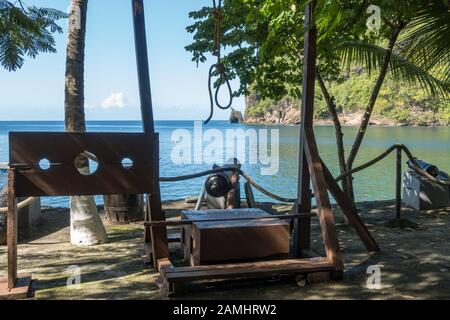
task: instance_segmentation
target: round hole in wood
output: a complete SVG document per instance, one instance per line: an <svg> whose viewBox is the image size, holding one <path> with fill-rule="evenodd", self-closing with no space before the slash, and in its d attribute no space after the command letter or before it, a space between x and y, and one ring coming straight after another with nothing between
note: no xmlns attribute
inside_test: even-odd
<svg viewBox="0 0 450 320"><path fill-rule="evenodd" d="M87 176L94 174L97 170L99 165L97 157L92 153L88 151L83 151L85 152L81 153L75 158L74 165L80 174Z"/></svg>
<svg viewBox="0 0 450 320"><path fill-rule="evenodd" d="M133 160L127 157L126 157L122 159L121 164L124 169L131 169L133 166L134 165Z"/></svg>
<svg viewBox="0 0 450 320"><path fill-rule="evenodd" d="M48 170L51 166L51 164L49 160L45 158L44 158L39 161L39 167L40 169L46 171L44 170Z"/></svg>

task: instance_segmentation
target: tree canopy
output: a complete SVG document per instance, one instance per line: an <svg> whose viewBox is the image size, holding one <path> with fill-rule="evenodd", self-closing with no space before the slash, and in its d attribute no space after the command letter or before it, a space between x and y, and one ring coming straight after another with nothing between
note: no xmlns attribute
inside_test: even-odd
<svg viewBox="0 0 450 320"><path fill-rule="evenodd" d="M53 33L63 33L62 28L55 22L68 16L65 13L51 8L40 8L33 6L28 6L21 0L13 2L5 0L0 0L0 63L2 67L9 71L14 71L22 67L26 56L34 58L40 53L51 52L56 52L55 43Z"/></svg>
<svg viewBox="0 0 450 320"><path fill-rule="evenodd" d="M325 79L338 80L342 72L353 64L363 66L369 73L381 66L387 50L386 46L394 29L399 28L401 32L390 60L389 72L398 79L421 85L433 94L449 93L449 42L442 39L448 39L449 25L449 2L445 0L436 0L425 2L417 0L398 1L386 0L377 2L381 10L381 28L376 32L369 32L365 23L370 15L367 11L369 3L363 0L333 1L318 0L316 10L316 23L318 30L318 68ZM300 87L302 67L304 0L225 0L222 11L223 45L225 49L224 63L229 69L231 78L239 77L241 85L236 91L235 95L244 94L253 89L264 97L280 98L288 94L295 97L301 97ZM214 18L211 8L204 7L188 15L196 21L186 29L193 34L194 42L185 48L191 52L196 63L206 62L208 53L212 51L214 39ZM424 36L417 37L424 30Z"/></svg>

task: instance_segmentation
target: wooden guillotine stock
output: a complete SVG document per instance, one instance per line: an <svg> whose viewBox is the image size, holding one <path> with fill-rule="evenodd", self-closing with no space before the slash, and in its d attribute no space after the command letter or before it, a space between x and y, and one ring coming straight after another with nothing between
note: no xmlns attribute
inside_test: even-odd
<svg viewBox="0 0 450 320"><path fill-rule="evenodd" d="M133 21L142 118L144 133L89 133L27 132L9 133L9 145L8 202L7 232L8 252L8 273L6 278L0 280L0 298L14 299L28 297L31 281L31 275L18 276L17 253L18 236L17 215L17 197L101 195L134 194L146 194L148 207L146 219L162 220L165 218L161 206L159 179L159 135L155 132L150 88L144 14L143 0L131 0ZM157 257L168 255L166 228L155 228L151 231L146 227L145 241L152 244ZM97 170L90 175L84 175L75 167L75 161L80 154L94 155L98 164ZM39 164L42 159L48 160L50 167L43 170ZM131 159L132 165L121 163L126 159Z"/></svg>
<svg viewBox="0 0 450 320"><path fill-rule="evenodd" d="M2 281L0 285L0 296L6 296L10 298L25 298L30 287L31 276L18 276L17 255L18 234L17 217L17 198L22 197L101 195L128 194L155 194L158 182L157 168L158 160L158 135L145 133L101 133L19 132L10 132L9 137L9 145L10 167L8 175L8 203L7 226L8 262L8 274L7 281ZM87 153L95 157L98 164L96 171L88 174L76 167L76 160ZM42 167L39 162L44 159L49 161L49 168ZM123 159L130 159L132 164L123 165Z"/></svg>

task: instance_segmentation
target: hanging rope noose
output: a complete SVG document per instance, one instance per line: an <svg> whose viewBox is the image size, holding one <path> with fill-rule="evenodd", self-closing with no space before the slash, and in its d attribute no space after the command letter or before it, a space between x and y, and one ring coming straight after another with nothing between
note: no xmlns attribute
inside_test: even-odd
<svg viewBox="0 0 450 320"><path fill-rule="evenodd" d="M219 1L213 0L213 13L215 21L215 31L214 42L213 55L217 56L217 63L211 66L209 70L208 79L208 87L210 102L210 114L208 118L204 123L205 125L212 119L214 111L214 105L223 110L229 109L232 105L233 99L233 94L229 80L226 73L226 69L224 65L221 61L221 18L222 0L217 0ZM220 89L223 84L226 84L228 90L229 98L229 103L226 105L222 105L219 101L219 93ZM215 74L219 74L219 83L213 95L212 80Z"/></svg>

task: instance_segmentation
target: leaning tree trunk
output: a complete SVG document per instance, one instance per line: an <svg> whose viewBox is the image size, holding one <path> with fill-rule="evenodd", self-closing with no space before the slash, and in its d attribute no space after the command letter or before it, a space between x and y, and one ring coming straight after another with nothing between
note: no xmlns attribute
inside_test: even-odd
<svg viewBox="0 0 450 320"><path fill-rule="evenodd" d="M401 24L397 26L394 26L392 31L383 63L381 67L380 73L373 89L367 106L359 129L353 145L351 150L347 159L347 169L350 170L353 168L353 164L357 154L359 150L368 127L370 119L381 88L387 73L389 66L393 50L396 43L398 37L404 25ZM353 184L353 177L348 175L348 181L350 189L352 199L354 200Z"/></svg>
<svg viewBox="0 0 450 320"><path fill-rule="evenodd" d="M86 129L85 125L84 104L84 57L86 25L87 10L88 0L72 0L69 20L65 84L65 129L69 132L84 132ZM71 218L70 229L71 244L75 245L94 245L106 241L106 232L98 212L93 196L75 196L70 198L70 214ZM89 174L89 168L87 158L83 167L79 170L84 174Z"/></svg>
<svg viewBox="0 0 450 320"><path fill-rule="evenodd" d="M346 173L347 169L345 158L345 150L343 138L344 134L343 133L342 128L338 114L336 109L336 105L333 98L327 89L323 79L320 73L316 68L316 77L323 96L326 102L330 116L331 116L334 126L337 145L338 157L339 165L341 174ZM351 195L349 183L347 179L343 179L341 183L344 191L347 195Z"/></svg>

